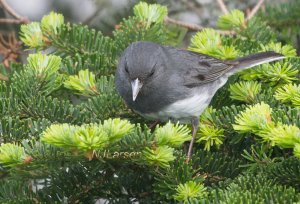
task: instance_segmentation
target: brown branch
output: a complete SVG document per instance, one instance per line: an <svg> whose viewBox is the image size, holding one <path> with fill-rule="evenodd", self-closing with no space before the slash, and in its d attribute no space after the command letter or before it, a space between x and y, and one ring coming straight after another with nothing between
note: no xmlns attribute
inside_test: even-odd
<svg viewBox="0 0 300 204"><path fill-rule="evenodd" d="M196 24L193 24L177 20L171 18L167 16L164 20L166 22L164 23L169 23L178 25L178 26L186 28L190 30L197 31L199 31L203 29L204 28Z"/></svg>
<svg viewBox="0 0 300 204"><path fill-rule="evenodd" d="M22 20L16 19L6 19L0 18L0 24L17 24L26 23Z"/></svg>
<svg viewBox="0 0 300 204"><path fill-rule="evenodd" d="M173 24L177 25L181 27L187 28L189 30L196 31L200 31L204 29L204 27L202 27L199 25L185 22L173 19L167 16L164 20L165 23L170 24L170 23ZM215 29L218 33L226 35L232 35L235 33L232 31L227 31L217 30Z"/></svg>
<svg viewBox="0 0 300 204"><path fill-rule="evenodd" d="M18 19L20 19L23 17L21 16L17 13L9 6L5 0L0 0L0 3L6 11L14 17Z"/></svg>
<svg viewBox="0 0 300 204"><path fill-rule="evenodd" d="M228 10L223 0L217 0L218 4L220 8L224 14L228 13Z"/></svg>
<svg viewBox="0 0 300 204"><path fill-rule="evenodd" d="M264 0L259 0L255 6L251 11L249 14L248 16L247 14L247 19L245 20L248 20L252 18L257 12L260 8L264 2Z"/></svg>
<svg viewBox="0 0 300 204"><path fill-rule="evenodd" d="M30 22L28 18L26 17L24 17L20 15L7 4L6 0L0 0L0 5L2 5L3 9L9 13L10 15L14 17L18 20L19 20L19 23L28 23ZM17 23L17 21L11 21L11 23ZM10 22L9 20L8 22ZM5 23L7 23L6 21Z"/></svg>
<svg viewBox="0 0 300 204"><path fill-rule="evenodd" d="M83 24L90 24L99 14L103 8L99 6L93 14L88 17L88 18L83 21Z"/></svg>

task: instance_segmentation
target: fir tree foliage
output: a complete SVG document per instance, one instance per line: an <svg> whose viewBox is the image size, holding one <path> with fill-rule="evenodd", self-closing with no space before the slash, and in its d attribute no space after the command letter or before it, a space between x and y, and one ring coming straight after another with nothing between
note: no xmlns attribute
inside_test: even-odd
<svg viewBox="0 0 300 204"><path fill-rule="evenodd" d="M160 4L148 4L144 2L141 2L134 7L134 14L140 19L146 22L146 28L149 28L152 23L161 23L167 15L167 7L159 5Z"/></svg>
<svg viewBox="0 0 300 204"><path fill-rule="evenodd" d="M180 125L178 123L175 125L174 125L170 122L167 123L167 124L162 127L157 127L155 131L155 139L157 144L160 145L168 145L173 147L177 147L183 144L184 142L189 141L190 141L191 137L190 131L186 126Z"/></svg>
<svg viewBox="0 0 300 204"><path fill-rule="evenodd" d="M21 28L21 32L20 36L21 40L28 46L31 48L36 48L43 47L44 45L42 30L41 31L40 23L36 22L33 22L27 25L22 25Z"/></svg>
<svg viewBox="0 0 300 204"><path fill-rule="evenodd" d="M92 203L101 198L113 203L159 203L296 203L300 201L299 191L300 119L299 59L293 46L280 41L277 37L278 32L286 33L277 27L282 21L274 22L268 17L261 14L248 20L242 11L234 10L220 17L217 24L221 30L231 30L225 35L218 30L207 28L196 33L192 37L188 50L209 55L219 59L232 59L253 53L271 50L285 55L286 59L273 63L264 64L244 71L230 78L225 86L218 91L211 104L201 115L199 129L190 162L186 162L187 143L191 138L191 129L189 125L167 123L157 126L151 130L147 127L150 122L138 116L128 109L116 91L113 77L119 56L130 43L137 41L150 41L167 45L176 45L180 44L186 31L166 24L164 20L168 14L167 6L142 2L133 7L133 15L125 18L118 24L110 37L104 35L100 32L80 24L73 24L65 22L63 15L53 12L43 17L41 21L22 25L20 29L20 38L26 47L34 52L27 59L27 64L11 64L9 70L1 65L0 74L0 203ZM272 15L278 15L283 8L272 8ZM286 6L294 5L293 13L299 8L296 1ZM33 191L39 181L42 187ZM279 18L287 22L290 18Z"/></svg>
<svg viewBox="0 0 300 204"><path fill-rule="evenodd" d="M242 29L246 27L246 22L245 17L243 12L239 10L232 10L231 12L220 17L218 21L218 27L225 30L233 30L240 31L240 29Z"/></svg>
<svg viewBox="0 0 300 204"><path fill-rule="evenodd" d="M204 149L210 151L210 148L213 146L219 147L222 143L223 145L224 135L224 129L216 127L211 125L201 124L197 134L198 138L199 139L195 142L201 143L204 142L205 144L205 145Z"/></svg>
<svg viewBox="0 0 300 204"><path fill-rule="evenodd" d="M103 149L103 148L120 139L131 131L132 131L133 127L129 122L118 119L110 119L104 121L103 124L86 124L79 126L72 125L66 124L58 124L52 125L45 130L41 139L45 143L73 151L82 151L89 154L92 151ZM90 159L94 155L88 155Z"/></svg>
<svg viewBox="0 0 300 204"><path fill-rule="evenodd" d="M232 85L230 85L230 97L233 99L245 102L250 104L255 102L257 100L257 96L261 91L261 84L255 81L244 82L242 81L240 82L238 82Z"/></svg>
<svg viewBox="0 0 300 204"><path fill-rule="evenodd" d="M244 111L239 114L236 118L236 124L232 125L234 129L240 132L248 132L257 133L264 129L273 124L271 120L271 114L272 110L269 105L262 102L262 103L254 105L254 106L248 108Z"/></svg>
<svg viewBox="0 0 300 204"><path fill-rule="evenodd" d="M143 156L144 154L145 159L150 165L163 167L166 168L170 166L169 162L174 160L175 159L174 152L174 148L168 147L170 146L162 145L164 146L160 146L153 149L147 148L143 151Z"/></svg>
<svg viewBox="0 0 300 204"><path fill-rule="evenodd" d="M198 184L192 181L190 181L183 184L179 184L177 188L176 187L177 194L175 195L175 199L179 201L183 201L183 203L190 203L190 200L193 199L199 200L203 199L206 195L206 188L202 185L204 184Z"/></svg>
<svg viewBox="0 0 300 204"><path fill-rule="evenodd" d="M54 35L58 34L59 30L64 23L64 16L62 14L56 13L52 11L52 12L49 13L49 15L43 17L41 21L41 28L44 33L54 34Z"/></svg>
<svg viewBox="0 0 300 204"><path fill-rule="evenodd" d="M189 50L209 55L213 56L220 59L232 59L236 58L239 54L237 50L236 51L234 46L231 46L223 45L221 35L214 30L212 29L204 29L203 31L196 33L196 35L192 37L191 41L191 45L189 48Z"/></svg>
<svg viewBox="0 0 300 204"><path fill-rule="evenodd" d="M0 147L0 154L1 152L0 160L1 164L3 164L7 166L19 165L23 163L26 157L25 150L24 152L24 148L19 145L12 143L2 143Z"/></svg>
<svg viewBox="0 0 300 204"><path fill-rule="evenodd" d="M79 95L88 96L98 95L98 93L95 80L95 75L87 69L85 70L80 70L78 74L78 75L73 76L69 76L67 80L64 81L64 86L69 89L76 91Z"/></svg>
<svg viewBox="0 0 300 204"><path fill-rule="evenodd" d="M275 98L283 102L289 102L293 104L294 106L298 107L300 104L299 102L300 86L295 84L289 83L291 84L286 84L286 85L276 90L275 94Z"/></svg>

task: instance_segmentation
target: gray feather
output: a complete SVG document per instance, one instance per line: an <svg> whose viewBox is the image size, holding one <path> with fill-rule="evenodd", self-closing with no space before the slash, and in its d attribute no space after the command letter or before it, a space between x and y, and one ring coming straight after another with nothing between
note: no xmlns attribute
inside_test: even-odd
<svg viewBox="0 0 300 204"><path fill-rule="evenodd" d="M211 99L217 90L225 84L229 76L241 70L249 68L264 63L282 59L283 56L274 52L268 52L256 54L234 60L224 61L202 54L192 52L168 46L164 46L150 42L134 42L124 52L120 59L116 73L116 87L119 93L126 102L129 107L141 114L156 113L165 108L178 101L193 97L202 93L207 92L204 99L205 104L200 105L204 107L208 105ZM137 78L142 81L144 85L141 89L135 101L132 100L132 94L131 81Z"/></svg>
<svg viewBox="0 0 300 204"><path fill-rule="evenodd" d="M246 69L251 68L255 66L270 62L280 60L286 57L284 57L284 56L275 52L271 51L267 52L263 52L254 54L234 60L229 61L225 61L225 63L234 65L233 66L233 67L227 75L231 75L239 71Z"/></svg>

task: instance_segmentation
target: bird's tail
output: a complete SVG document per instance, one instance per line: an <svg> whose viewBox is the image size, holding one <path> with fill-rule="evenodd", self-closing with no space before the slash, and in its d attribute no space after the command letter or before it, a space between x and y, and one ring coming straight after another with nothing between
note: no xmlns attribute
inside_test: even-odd
<svg viewBox="0 0 300 204"><path fill-rule="evenodd" d="M270 62L279 60L285 58L283 55L277 53L272 51L267 51L269 52L263 52L255 54L249 55L250 56L243 57L233 60L229 60L225 62L225 63L229 65L233 65L232 69L228 72L228 74L229 76L233 74L242 70L250 68L255 66L258 65Z"/></svg>

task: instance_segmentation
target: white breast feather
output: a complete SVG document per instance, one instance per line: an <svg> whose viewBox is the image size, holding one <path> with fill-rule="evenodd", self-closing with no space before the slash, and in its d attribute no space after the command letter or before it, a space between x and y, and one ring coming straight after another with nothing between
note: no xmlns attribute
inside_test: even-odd
<svg viewBox="0 0 300 204"><path fill-rule="evenodd" d="M202 93L189 98L177 101L160 111L156 113L153 113L143 114L144 117L151 119L162 121L166 121L170 120L179 121L183 123L189 123L191 118L194 117L199 117L200 115L203 111L208 105L210 101L207 99L211 99L210 98L207 92L206 93Z"/></svg>
<svg viewBox="0 0 300 204"><path fill-rule="evenodd" d="M163 122L166 121L171 120L175 122L179 121L181 123L190 123L191 118L200 116L202 112L206 109L210 102L216 91L226 83L228 77L222 77L215 81L214 83L206 84L199 88L195 89L194 96L185 99L179 100L171 104L160 111L155 113L148 113L144 114L138 113L146 118Z"/></svg>

